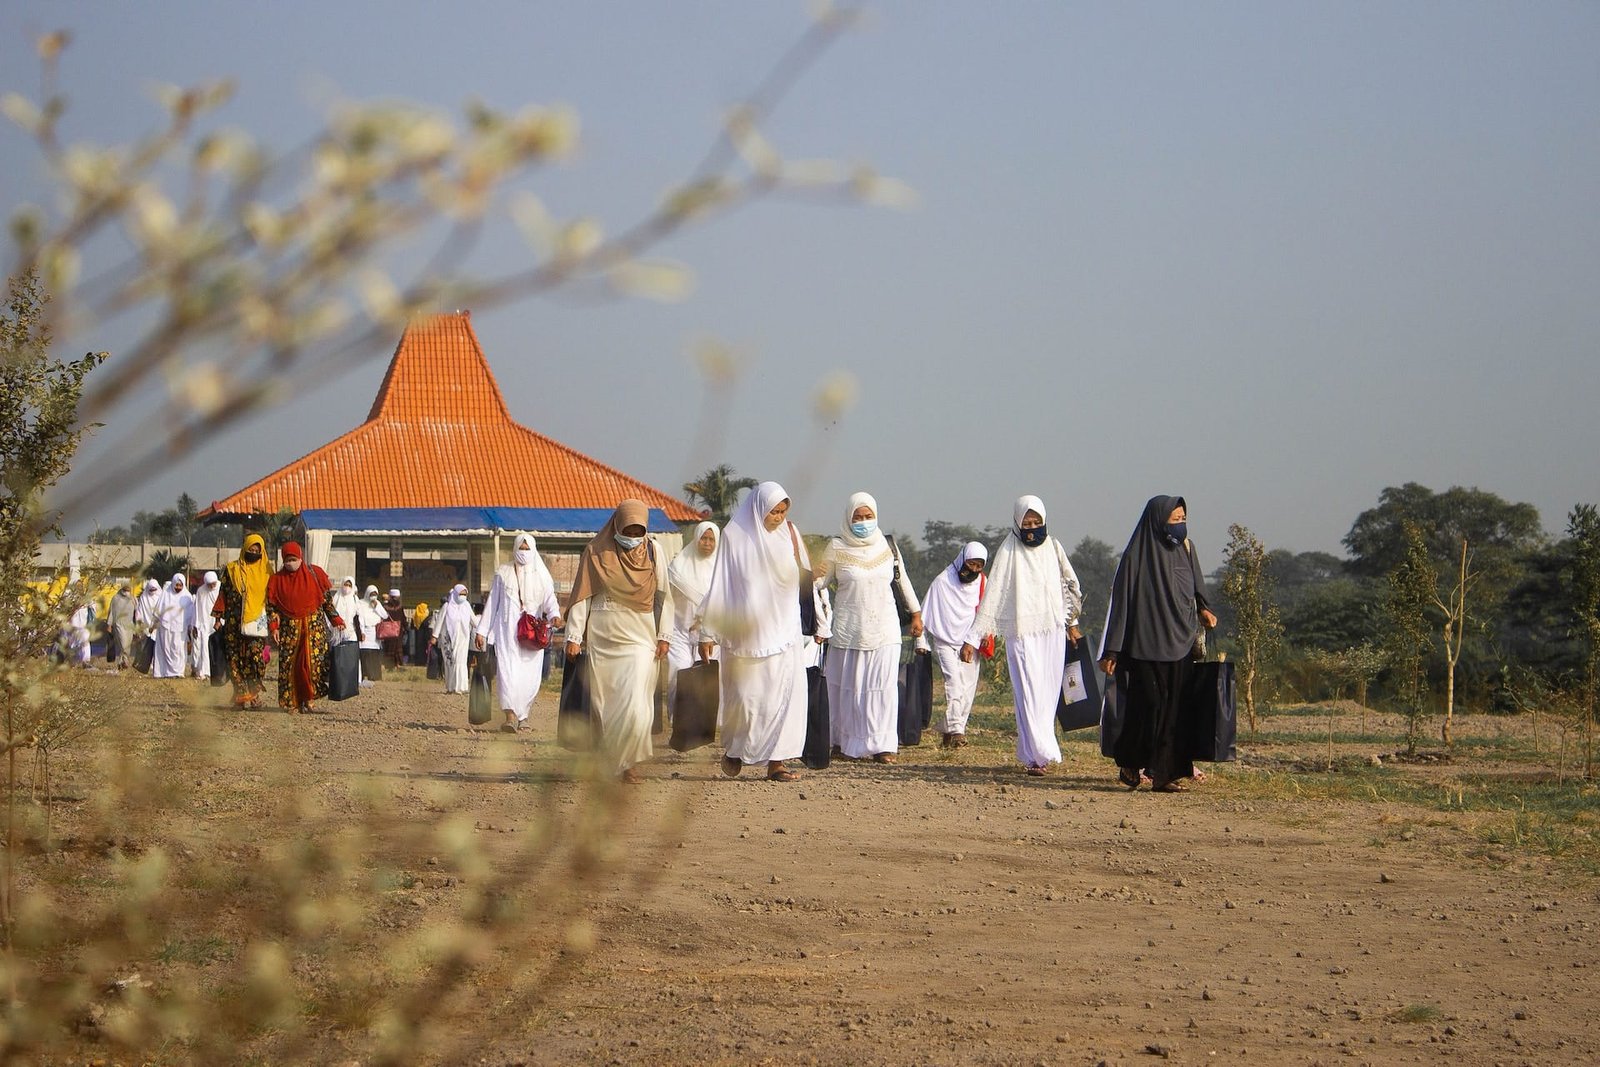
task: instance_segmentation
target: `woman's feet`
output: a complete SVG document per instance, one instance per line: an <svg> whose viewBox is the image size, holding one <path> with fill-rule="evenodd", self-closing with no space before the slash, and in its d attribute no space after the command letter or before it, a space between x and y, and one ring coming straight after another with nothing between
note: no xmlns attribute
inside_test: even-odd
<svg viewBox="0 0 1600 1067"><path fill-rule="evenodd" d="M1141 776L1139 770L1133 768L1119 767L1118 772L1118 779L1128 790L1137 790L1140 784Z"/></svg>
<svg viewBox="0 0 1600 1067"><path fill-rule="evenodd" d="M623 770L619 776L619 781L624 784L633 785L641 784L644 780L642 775L632 766Z"/></svg>
<svg viewBox="0 0 1600 1067"><path fill-rule="evenodd" d="M1165 793L1184 793L1189 791L1189 787L1182 779L1175 779L1164 782L1155 782L1152 787L1154 792Z"/></svg>
<svg viewBox="0 0 1600 1067"><path fill-rule="evenodd" d="M890 765L897 763L895 755L887 752L883 752L872 755L872 762L879 764Z"/></svg>
<svg viewBox="0 0 1600 1067"><path fill-rule="evenodd" d="M1047 765L1029 765L1026 769L1026 775L1034 777L1044 777L1047 773Z"/></svg>
<svg viewBox="0 0 1600 1067"><path fill-rule="evenodd" d="M800 780L800 775L787 769L781 761L774 761L769 763L767 780L778 782L794 782Z"/></svg>

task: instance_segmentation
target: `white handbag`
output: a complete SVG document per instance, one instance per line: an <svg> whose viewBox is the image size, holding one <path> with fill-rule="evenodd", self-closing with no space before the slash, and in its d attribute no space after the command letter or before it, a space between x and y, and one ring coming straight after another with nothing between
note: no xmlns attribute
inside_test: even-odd
<svg viewBox="0 0 1600 1067"><path fill-rule="evenodd" d="M246 637L258 637L265 638L269 636L267 615L265 612L255 620L242 622L240 628L241 634Z"/></svg>

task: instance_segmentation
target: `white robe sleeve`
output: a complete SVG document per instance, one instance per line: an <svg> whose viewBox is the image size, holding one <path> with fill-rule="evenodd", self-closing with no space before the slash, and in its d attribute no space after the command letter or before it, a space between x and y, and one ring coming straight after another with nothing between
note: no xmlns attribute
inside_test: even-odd
<svg viewBox="0 0 1600 1067"><path fill-rule="evenodd" d="M1055 543L1062 574L1063 615L1067 626L1071 627L1079 624L1083 601L1080 584L1064 547L1057 540Z"/></svg>
<svg viewBox="0 0 1600 1067"><path fill-rule="evenodd" d="M570 643L583 644L587 619L590 609L590 597L583 600L570 604L566 618L566 640Z"/></svg>
<svg viewBox="0 0 1600 1067"><path fill-rule="evenodd" d="M487 638L493 621L501 609L504 598L502 577L497 573L492 583L491 588L482 613L475 630L477 635Z"/></svg>

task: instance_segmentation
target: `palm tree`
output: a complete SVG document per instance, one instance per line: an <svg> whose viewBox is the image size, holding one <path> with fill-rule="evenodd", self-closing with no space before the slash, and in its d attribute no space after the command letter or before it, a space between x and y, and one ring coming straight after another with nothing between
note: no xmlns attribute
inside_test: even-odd
<svg viewBox="0 0 1600 1067"><path fill-rule="evenodd" d="M721 464L704 472L695 480L684 484L682 489L691 503L699 501L715 522L726 523L740 492L755 487L758 483L754 478L736 476L734 469L729 464Z"/></svg>

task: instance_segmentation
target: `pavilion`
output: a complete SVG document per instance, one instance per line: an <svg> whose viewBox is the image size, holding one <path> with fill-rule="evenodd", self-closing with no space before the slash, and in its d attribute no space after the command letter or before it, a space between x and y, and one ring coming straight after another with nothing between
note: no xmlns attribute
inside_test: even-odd
<svg viewBox="0 0 1600 1067"><path fill-rule="evenodd" d="M353 574L360 586L399 587L407 607L424 598L433 603L456 582L464 582L475 600L486 592L495 567L510 552L502 537L517 531L532 532L562 594L570 588L578 553L623 498L638 498L650 506L650 530L669 559L682 544L679 526L701 517L690 505L513 421L471 324L469 311L414 318L402 335L366 422L309 454L210 506L201 517L255 526L285 508L299 514L309 559L325 567L334 581Z"/></svg>

